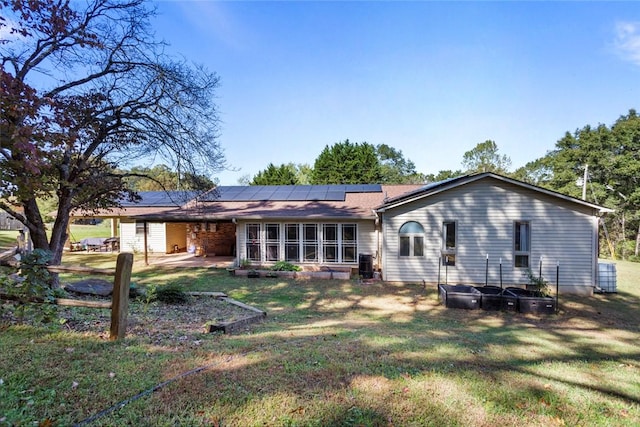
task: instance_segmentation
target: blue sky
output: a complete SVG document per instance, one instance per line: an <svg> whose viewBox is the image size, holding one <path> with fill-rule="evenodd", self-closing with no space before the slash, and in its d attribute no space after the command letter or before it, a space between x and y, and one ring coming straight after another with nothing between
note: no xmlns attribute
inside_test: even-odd
<svg viewBox="0 0 640 427"><path fill-rule="evenodd" d="M219 141L231 166L238 169L217 175L221 185L235 185L243 175L253 176L270 163L313 163L324 147L348 139L353 142L385 143L400 150L423 173L460 169L463 154L488 138L495 141L501 153L510 156L514 169L547 153L566 132L601 123L609 125L632 108L640 109L640 2L333 2L157 1L159 16L153 22L157 36L170 43L169 51L206 66L222 78L217 100L222 121Z"/></svg>

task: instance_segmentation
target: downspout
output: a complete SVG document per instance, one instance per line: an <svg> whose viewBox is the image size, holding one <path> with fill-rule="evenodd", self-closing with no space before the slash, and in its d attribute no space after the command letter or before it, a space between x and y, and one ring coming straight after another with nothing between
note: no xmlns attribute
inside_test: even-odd
<svg viewBox="0 0 640 427"><path fill-rule="evenodd" d="M148 258L148 224L146 220L143 222L144 226L144 253L145 265L147 266L149 265Z"/></svg>
<svg viewBox="0 0 640 427"><path fill-rule="evenodd" d="M238 231L237 220L234 216L231 220L234 225L234 229L235 245L234 263L236 267L240 267L239 250L239 236Z"/></svg>
<svg viewBox="0 0 640 427"><path fill-rule="evenodd" d="M381 256L381 240L380 235L381 235L380 231L381 225L380 218L376 210L372 209L375 217L374 223L374 227L376 235L376 252L375 256L376 262L375 268L380 272L382 271L380 258Z"/></svg>

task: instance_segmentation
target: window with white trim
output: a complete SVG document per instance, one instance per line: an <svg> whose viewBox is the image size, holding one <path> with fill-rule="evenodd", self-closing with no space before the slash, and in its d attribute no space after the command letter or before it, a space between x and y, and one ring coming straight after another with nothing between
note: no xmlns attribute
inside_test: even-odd
<svg viewBox="0 0 640 427"><path fill-rule="evenodd" d="M262 261L261 256L261 243L260 224L248 224L245 226L246 236L246 257L248 260L260 262Z"/></svg>
<svg viewBox="0 0 640 427"><path fill-rule="evenodd" d="M322 224L322 253L324 262L333 263L338 262L338 224Z"/></svg>
<svg viewBox="0 0 640 427"><path fill-rule="evenodd" d="M280 224L265 224L266 248L266 261L280 261Z"/></svg>
<svg viewBox="0 0 640 427"><path fill-rule="evenodd" d="M318 262L318 228L317 224L303 224L303 262Z"/></svg>
<svg viewBox="0 0 640 427"><path fill-rule="evenodd" d="M341 224L341 230L342 232L341 237L342 257L341 262L356 262L357 254L357 228L356 224Z"/></svg>
<svg viewBox="0 0 640 427"><path fill-rule="evenodd" d="M299 224L285 224L285 260L289 262L300 262L300 249L299 228Z"/></svg>
<svg viewBox="0 0 640 427"><path fill-rule="evenodd" d="M531 232L530 223L527 221L516 221L514 224L514 267L529 268L530 266L530 248Z"/></svg>
<svg viewBox="0 0 640 427"><path fill-rule="evenodd" d="M135 224L135 231L136 235L144 235L145 233L145 222L138 222L138 220Z"/></svg>
<svg viewBox="0 0 640 427"><path fill-rule="evenodd" d="M457 223L454 221L443 221L442 242L442 261L443 265L455 266L456 260L457 234Z"/></svg>
<svg viewBox="0 0 640 427"><path fill-rule="evenodd" d="M409 221L402 225L399 230L399 257L424 257L424 229L421 224L415 221Z"/></svg>

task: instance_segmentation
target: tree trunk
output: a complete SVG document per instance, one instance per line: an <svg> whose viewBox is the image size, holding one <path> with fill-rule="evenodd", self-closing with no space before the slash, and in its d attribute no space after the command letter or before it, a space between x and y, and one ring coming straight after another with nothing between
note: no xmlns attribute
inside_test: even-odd
<svg viewBox="0 0 640 427"><path fill-rule="evenodd" d="M637 257L638 257L640 250L640 225L639 223L638 230L636 236L635 255Z"/></svg>
<svg viewBox="0 0 640 427"><path fill-rule="evenodd" d="M59 195L59 203L56 218L51 233L51 239L49 243L49 250L53 253L52 265L59 265L61 262L65 244L68 237L68 227L70 219L71 206L72 202L72 195L67 191L62 191Z"/></svg>
<svg viewBox="0 0 640 427"><path fill-rule="evenodd" d="M42 219L41 213L34 198L24 201L23 200L24 216L26 220L26 225L30 233L34 249L48 250L52 254L51 265L60 265L67 236L67 229L71 207L71 196L68 192L60 197L56 218L54 225L51 231L51 239L47 239L46 225ZM60 286L58 273L52 273L51 288L57 288Z"/></svg>
<svg viewBox="0 0 640 427"><path fill-rule="evenodd" d="M42 217L35 198L32 198L27 200L23 201L24 215L26 222L25 224L29 231L32 242L35 249L49 250L49 246L46 231L46 227L42 219Z"/></svg>

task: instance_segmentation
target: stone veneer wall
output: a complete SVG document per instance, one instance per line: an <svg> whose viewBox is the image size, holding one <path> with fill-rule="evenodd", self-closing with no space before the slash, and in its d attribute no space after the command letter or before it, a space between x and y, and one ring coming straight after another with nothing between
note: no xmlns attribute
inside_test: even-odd
<svg viewBox="0 0 640 427"><path fill-rule="evenodd" d="M236 225L230 222L225 222L209 223L209 231L203 230L201 223L191 223L187 224L187 249L193 244L196 248L196 253L199 253L198 248L201 248L202 252L212 256L235 256L236 232ZM215 224L215 231L211 231L213 224Z"/></svg>

